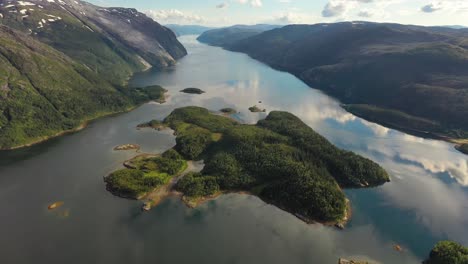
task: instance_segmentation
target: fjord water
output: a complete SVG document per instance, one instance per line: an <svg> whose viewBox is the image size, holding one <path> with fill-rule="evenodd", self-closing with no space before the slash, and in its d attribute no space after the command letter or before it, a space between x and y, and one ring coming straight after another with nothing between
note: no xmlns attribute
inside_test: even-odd
<svg viewBox="0 0 468 264"><path fill-rule="evenodd" d="M466 157L453 149L453 145L443 142L415 137L362 120L342 110L337 101L306 85L292 75L274 70L242 54L227 51L198 43L193 36L180 38L190 53L174 68L159 72L147 72L136 75L130 83L135 86L160 84L169 90L170 96L166 104L146 104L131 112L97 120L81 132L55 139L28 149L0 153L0 263L270 263L336 263L339 257L360 258L386 263L420 263L437 240L452 239L468 245L468 162ZM250 113L247 108L256 104L268 110L284 110L292 112L339 147L354 151L379 163L391 174L392 182L378 188L362 190L345 190L353 208L352 220L344 231L316 224L308 225L291 215L263 202L256 197L237 194L226 195L194 209L187 208L176 198L170 198L148 213L142 213L140 202L115 197L106 191L103 176L120 167L123 161L134 156L134 152L113 152L113 147L120 144L131 143L141 144L143 152L160 153L175 145L175 140L169 131L135 130L137 124L153 119L163 119L175 108L190 105L202 106L214 111L229 106L241 111L235 117L246 123L253 123L267 115L263 113ZM185 87L199 87L207 92L202 95L191 95L178 92ZM47 211L47 205L56 201L63 201L65 205L54 211ZM392 248L397 244L403 246L403 252L397 252Z"/></svg>

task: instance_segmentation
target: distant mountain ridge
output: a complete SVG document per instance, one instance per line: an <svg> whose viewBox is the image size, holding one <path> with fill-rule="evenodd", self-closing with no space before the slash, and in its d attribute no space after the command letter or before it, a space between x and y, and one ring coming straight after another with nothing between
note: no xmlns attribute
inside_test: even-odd
<svg viewBox="0 0 468 264"><path fill-rule="evenodd" d="M210 30L205 32L197 38L199 41L205 43L216 46L222 46L226 47L233 43L259 34L263 32L277 28L282 26L275 25L260 24L256 25L236 25L229 27Z"/></svg>
<svg viewBox="0 0 468 264"><path fill-rule="evenodd" d="M2 1L0 5L0 149L6 149L30 144L77 127L87 120L107 114L126 110L141 102L145 96L136 95L134 91L125 87L125 82L135 72L144 70L150 67L162 68L175 65L176 60L186 55L186 51L173 32L134 9L118 8L102 8L82 1L64 0L31 0L27 1Z"/></svg>
<svg viewBox="0 0 468 264"><path fill-rule="evenodd" d="M187 25L169 24L165 25L165 26L173 31L176 35L176 36L193 35L199 35L209 30L215 29L213 27L209 27L196 25Z"/></svg>
<svg viewBox="0 0 468 264"><path fill-rule="evenodd" d="M341 100L348 110L367 119L410 132L439 137L468 138L468 77L468 30L442 27L424 27L408 25L371 23L365 22L344 22L334 24L292 25L263 32L238 41L208 42L209 44L222 46L227 49L245 53L278 69L293 73L312 87L316 87ZM202 34L201 39L207 39Z"/></svg>

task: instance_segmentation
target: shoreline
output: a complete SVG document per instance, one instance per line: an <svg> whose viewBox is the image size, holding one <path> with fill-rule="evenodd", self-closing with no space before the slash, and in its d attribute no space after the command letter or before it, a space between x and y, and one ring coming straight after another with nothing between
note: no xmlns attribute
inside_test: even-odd
<svg viewBox="0 0 468 264"><path fill-rule="evenodd" d="M101 115L99 115L96 117L88 119L84 121L78 126L75 128L59 132L53 135L43 137L30 143L24 144L18 146L7 148L0 148L0 151L8 151L17 150L19 149L31 147L50 140L55 138L71 134L78 132L88 127L90 123L99 119L112 116L130 112L131 111L139 107L144 104L132 107L129 109L121 111L116 112L112 112Z"/></svg>
<svg viewBox="0 0 468 264"><path fill-rule="evenodd" d="M363 119L369 122L377 124L393 130L394 130L413 136L419 137L425 139L429 139L438 140L453 144L455 149L462 154L468 155L460 151L460 150L457 148L463 144L468 144L468 138L452 138L448 136L443 135L432 132L424 131L420 131L415 129L407 128L396 125L394 125L381 121L374 120L363 115L358 115L346 109L343 105L347 105L341 101L341 99L326 92L326 90L318 88L300 76L302 75L293 71L289 71L288 69L262 61L254 56L245 52L233 50L226 47L211 44L200 41L202 43L209 46L218 47L230 52L239 53L246 55L250 58L267 66L277 71L291 74L292 75L301 81L311 89L317 90L331 98L335 100L339 103L341 108L347 112L355 116Z"/></svg>
<svg viewBox="0 0 468 264"><path fill-rule="evenodd" d="M85 120L79 125L75 128L58 132L58 133L48 136L41 137L40 139L35 140L30 143L20 145L8 148L0 148L0 151L10 151L17 150L34 146L48 141L52 139L71 134L78 132L88 127L91 122L98 120L102 118L110 117L115 116L122 114L128 113L143 105L153 101L162 104L166 102L165 99L167 99L166 92L162 101L151 100L137 105L133 106L121 111L105 113L101 115L91 118Z"/></svg>
<svg viewBox="0 0 468 264"><path fill-rule="evenodd" d="M352 210L351 201L346 198L346 202L345 215L342 219L338 221L328 222L324 222L313 219L302 215L298 213L294 213L287 209L260 197L252 192L244 191L220 191L214 194L209 196L205 196L194 198L188 198L182 193L174 190L168 193L170 194L166 197L172 196L179 197L182 203L190 209L194 209L203 204L207 202L212 201L217 199L223 195L232 194L247 195L256 197L265 203L273 206L295 217L305 223L309 225L318 224L329 227L334 227L340 230L344 230L351 219L352 215Z"/></svg>

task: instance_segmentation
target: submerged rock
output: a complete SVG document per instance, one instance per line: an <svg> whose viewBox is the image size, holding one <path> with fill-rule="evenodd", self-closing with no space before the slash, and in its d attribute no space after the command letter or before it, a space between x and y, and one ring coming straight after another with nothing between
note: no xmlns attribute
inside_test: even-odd
<svg viewBox="0 0 468 264"><path fill-rule="evenodd" d="M349 260L341 258L340 258L338 262L338 264L370 264L370 262L364 261Z"/></svg>
<svg viewBox="0 0 468 264"><path fill-rule="evenodd" d="M150 211L151 209L151 204L148 202L144 204L142 208L143 211Z"/></svg>
<svg viewBox="0 0 468 264"><path fill-rule="evenodd" d="M64 202L55 202L53 203L48 206L48 210L53 210L58 208L64 204Z"/></svg>
<svg viewBox="0 0 468 264"><path fill-rule="evenodd" d="M136 144L123 144L125 145L120 145L114 148L115 151L119 151L134 150L139 150L140 148L140 146Z"/></svg>
<svg viewBox="0 0 468 264"><path fill-rule="evenodd" d="M395 246L393 247L395 251L402 252L403 250L403 249L400 245L396 244L397 245L393 245Z"/></svg>

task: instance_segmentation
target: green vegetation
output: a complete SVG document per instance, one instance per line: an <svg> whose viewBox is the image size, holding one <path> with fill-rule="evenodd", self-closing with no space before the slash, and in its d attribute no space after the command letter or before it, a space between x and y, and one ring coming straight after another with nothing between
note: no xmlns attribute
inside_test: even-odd
<svg viewBox="0 0 468 264"><path fill-rule="evenodd" d="M177 132L176 144L176 150L188 159L192 160L197 158L214 142L219 141L219 133L222 133L227 128L237 125L237 122L227 118L210 114L208 110L197 107L187 107L174 110L164 121L169 126Z"/></svg>
<svg viewBox="0 0 468 264"><path fill-rule="evenodd" d="M114 172L105 178L107 185L107 189L116 195L123 197L136 199L148 192L156 188L166 184L175 176L183 172L187 167L187 163L175 150L171 149L157 157L144 157L146 156L137 157L126 164L127 168Z"/></svg>
<svg viewBox="0 0 468 264"><path fill-rule="evenodd" d="M200 197L209 196L219 192L220 188L216 177L209 176L205 176L200 173L189 173L183 178L179 181L176 187L177 190L182 192L188 197Z"/></svg>
<svg viewBox="0 0 468 264"><path fill-rule="evenodd" d="M468 155L468 144L462 144L456 147L457 149L458 150L463 153Z"/></svg>
<svg viewBox="0 0 468 264"><path fill-rule="evenodd" d="M252 113L262 112L266 112L266 109L261 109L255 105L256 106L249 107L249 111L254 112Z"/></svg>
<svg viewBox="0 0 468 264"><path fill-rule="evenodd" d="M186 88L182 90L181 91L181 92L191 94L201 94L205 93L204 91L198 88Z"/></svg>
<svg viewBox="0 0 468 264"><path fill-rule="evenodd" d="M65 131L74 129L84 122L107 114L124 111L144 102L152 100L163 101L166 90L159 86L154 86L139 88L116 87L101 79L90 70L50 47L16 32L0 26L0 98L0 149L6 149L36 142Z"/></svg>
<svg viewBox="0 0 468 264"><path fill-rule="evenodd" d="M141 88L132 88L123 90L123 91L135 104L139 104L150 101L156 101L154 102L164 103L166 98L164 93L167 93L167 90L158 85L152 85L154 86L149 86Z"/></svg>
<svg viewBox="0 0 468 264"><path fill-rule="evenodd" d="M138 125L137 128L152 128L157 130L161 130L167 127L166 126L163 122L162 122L158 120L151 120L151 121L144 123Z"/></svg>
<svg viewBox="0 0 468 264"><path fill-rule="evenodd" d="M338 149L292 114L284 112L273 112L256 125L242 125L226 117L212 114L206 109L198 107L187 107L174 110L165 120L165 123L175 130L177 136L175 149L187 159L205 159L205 169L199 174L192 174L179 182L176 188L192 198L214 194L219 191L248 191L288 211L306 218L325 222L343 220L346 205L345 196L340 187L360 188L380 185L390 180L387 173L375 163L356 154Z"/></svg>
<svg viewBox="0 0 468 264"><path fill-rule="evenodd" d="M425 264L468 264L468 248L461 245L455 242L449 241L442 241L437 243L430 253L429 259L423 262Z"/></svg>

